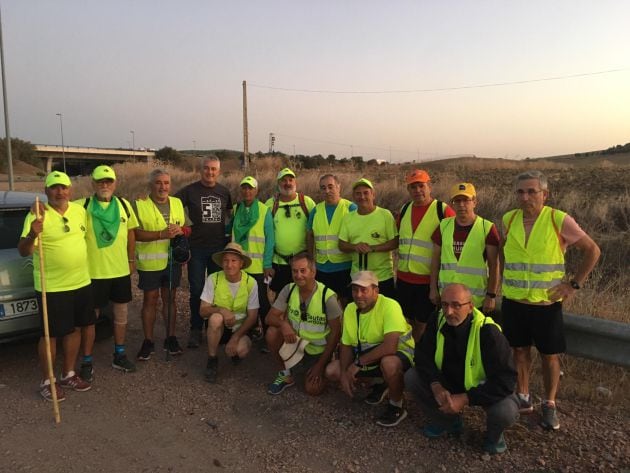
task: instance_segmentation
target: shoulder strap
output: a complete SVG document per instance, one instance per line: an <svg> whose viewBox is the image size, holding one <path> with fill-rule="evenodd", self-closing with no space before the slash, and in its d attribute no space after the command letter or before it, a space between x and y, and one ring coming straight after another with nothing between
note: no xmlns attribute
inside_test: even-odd
<svg viewBox="0 0 630 473"><path fill-rule="evenodd" d="M400 211L399 222L402 221L402 220L408 209L411 203L411 201L410 201L406 203L405 203Z"/></svg>
<svg viewBox="0 0 630 473"><path fill-rule="evenodd" d="M509 219L508 223L505 230L505 238L506 240L513 221L515 218L517 213L517 209L512 212L512 214Z"/></svg>
<svg viewBox="0 0 630 473"><path fill-rule="evenodd" d="M322 300L321 304L324 315L327 316L327 312L326 301L327 300L326 295L328 290L328 286L324 286L324 290L322 292ZM327 319L326 317L326 321L327 323Z"/></svg>
<svg viewBox="0 0 630 473"><path fill-rule="evenodd" d="M305 197L303 193L298 193L298 197L299 203L306 217L308 218L309 214L309 211L306 205L305 201Z"/></svg>
<svg viewBox="0 0 630 473"><path fill-rule="evenodd" d="M88 196L85 200L83 206L84 209L87 209L88 206L90 201L90 196Z"/></svg>
<svg viewBox="0 0 630 473"><path fill-rule="evenodd" d="M444 219L444 207L443 209L444 203L437 199L436 200L436 208L438 220L441 221Z"/></svg>
<svg viewBox="0 0 630 473"><path fill-rule="evenodd" d="M289 301L292 294L296 286L295 283L292 283L285 302L288 308Z"/></svg>
<svg viewBox="0 0 630 473"><path fill-rule="evenodd" d="M130 218L131 214L126 202L122 197L121 197L116 198L120 201L128 219Z"/></svg>

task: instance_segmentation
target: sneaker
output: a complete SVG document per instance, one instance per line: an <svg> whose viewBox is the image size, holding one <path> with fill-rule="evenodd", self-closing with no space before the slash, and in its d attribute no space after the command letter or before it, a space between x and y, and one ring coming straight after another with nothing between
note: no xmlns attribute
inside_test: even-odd
<svg viewBox="0 0 630 473"><path fill-rule="evenodd" d="M91 389L91 384L84 380L78 375L72 371L73 375L61 379L60 383L61 387L66 388L73 389L74 391L83 392L87 391Z"/></svg>
<svg viewBox="0 0 630 473"><path fill-rule="evenodd" d="M491 455L504 453L507 449L507 445L506 445L503 433L502 432L499 438L496 442L491 442L488 438L484 438L483 446L483 450Z"/></svg>
<svg viewBox="0 0 630 473"><path fill-rule="evenodd" d="M202 333L200 329L191 329L187 347L193 349L197 348L201 345L202 339Z"/></svg>
<svg viewBox="0 0 630 473"><path fill-rule="evenodd" d="M124 352L119 354L113 354L112 368L125 372L136 372L136 367L128 358Z"/></svg>
<svg viewBox="0 0 630 473"><path fill-rule="evenodd" d="M424 435L428 438L438 438L444 435L459 435L463 430L463 420L459 416L450 426L446 427L434 424L428 424L423 427L422 431Z"/></svg>
<svg viewBox="0 0 630 473"><path fill-rule="evenodd" d="M94 373L93 364L89 362L82 362L80 366L79 372L79 376L84 380L89 383L92 383L94 378Z"/></svg>
<svg viewBox="0 0 630 473"><path fill-rule="evenodd" d="M269 348L265 345L263 345L260 349L260 353L263 354L269 354L270 352Z"/></svg>
<svg viewBox="0 0 630 473"><path fill-rule="evenodd" d="M146 361L150 359L152 354L154 354L154 344L151 340L145 339L142 345L140 350L137 355L137 359L139 360Z"/></svg>
<svg viewBox="0 0 630 473"><path fill-rule="evenodd" d="M183 351L181 347L178 342L177 338L174 336L169 336L164 342L164 350L169 352L170 355L179 355L183 353Z"/></svg>
<svg viewBox="0 0 630 473"><path fill-rule="evenodd" d="M557 410L555 404L547 401L542 404L542 416L541 425L544 429L551 430L559 430L560 424L557 415Z"/></svg>
<svg viewBox="0 0 630 473"><path fill-rule="evenodd" d="M407 417L407 410L403 407L398 407L388 402L385 412L377 419L376 424L385 427L394 427Z"/></svg>
<svg viewBox="0 0 630 473"><path fill-rule="evenodd" d="M50 384L40 384L40 388L39 393L42 397L44 399L48 401L53 401L52 392L50 388ZM64 401L66 398L63 390L60 386L59 383L55 382L55 388L58 402Z"/></svg>
<svg viewBox="0 0 630 473"><path fill-rule="evenodd" d="M269 384L267 392L272 395L277 395L283 392L287 388L293 386L295 383L291 375L286 376L279 372L276 378L273 383Z"/></svg>
<svg viewBox="0 0 630 473"><path fill-rule="evenodd" d="M517 394L517 396L519 407L519 413L522 414L528 414L532 413L534 409L531 400L531 395L528 395L527 399L523 399L520 394Z"/></svg>
<svg viewBox="0 0 630 473"><path fill-rule="evenodd" d="M218 357L208 357L207 366L206 364L205 374L204 374L206 382L211 383L215 383L217 378L218 366Z"/></svg>
<svg viewBox="0 0 630 473"><path fill-rule="evenodd" d="M379 383L373 385L371 391L364 400L366 404L373 405L378 405L384 400L388 393L388 389L386 383Z"/></svg>

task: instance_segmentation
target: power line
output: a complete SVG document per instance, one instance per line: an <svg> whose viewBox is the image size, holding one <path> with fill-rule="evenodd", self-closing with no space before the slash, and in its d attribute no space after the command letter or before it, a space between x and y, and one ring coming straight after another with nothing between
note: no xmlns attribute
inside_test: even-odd
<svg viewBox="0 0 630 473"><path fill-rule="evenodd" d="M424 93L472 89L496 87L550 81L570 79L591 76L608 74L628 71L630 68L621 68L601 71L574 74L531 79L480 84L466 85L450 87L423 89L395 90L365 91L355 91L312 89L303 89L280 87L248 83L249 86L264 89L292 92L328 94L401 94Z"/></svg>

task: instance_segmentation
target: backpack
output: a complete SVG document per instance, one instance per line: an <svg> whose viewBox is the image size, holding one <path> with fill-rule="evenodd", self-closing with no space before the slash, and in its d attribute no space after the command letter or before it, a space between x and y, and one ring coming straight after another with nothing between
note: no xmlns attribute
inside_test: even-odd
<svg viewBox="0 0 630 473"><path fill-rule="evenodd" d="M117 200L121 203L123 208L124 208L127 218L128 219L129 219L131 215L128 207L125 200L122 198L118 198L117 196ZM87 210L91 197L89 195L85 200L84 205L83 203L83 208Z"/></svg>
<svg viewBox="0 0 630 473"><path fill-rule="evenodd" d="M441 221L444 219L444 211L443 207L444 203L439 200L436 199L436 208L438 220ZM405 203L401 210L399 217L399 222L401 222L408 208L412 202L410 201L406 203Z"/></svg>
<svg viewBox="0 0 630 473"><path fill-rule="evenodd" d="M306 205L305 200L304 194L300 193L297 193L299 202L299 204L286 205L282 207L292 207L300 205L307 219L309 215L309 211ZM272 218L275 216L280 205L278 196L275 196L274 198L272 210Z"/></svg>

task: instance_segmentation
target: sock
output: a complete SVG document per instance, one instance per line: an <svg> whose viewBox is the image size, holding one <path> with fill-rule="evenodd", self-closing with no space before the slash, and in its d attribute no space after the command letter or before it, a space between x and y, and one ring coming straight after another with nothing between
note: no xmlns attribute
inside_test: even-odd
<svg viewBox="0 0 630 473"><path fill-rule="evenodd" d="M124 344L120 344L122 345L115 344L115 354L119 355L125 353L125 346Z"/></svg>
<svg viewBox="0 0 630 473"><path fill-rule="evenodd" d="M291 376L291 371L289 368L288 370L284 369L286 370L281 370L280 373L284 376L286 377Z"/></svg>
<svg viewBox="0 0 630 473"><path fill-rule="evenodd" d="M525 394L522 393L518 393L518 396L521 400L529 402L530 398L530 394L529 393Z"/></svg>
<svg viewBox="0 0 630 473"><path fill-rule="evenodd" d="M75 371L72 370L70 371L64 376L62 376L62 379L67 379L75 375Z"/></svg>
<svg viewBox="0 0 630 473"><path fill-rule="evenodd" d="M91 355L84 355L82 358L83 363L90 364L92 364L93 358L93 356Z"/></svg>
<svg viewBox="0 0 630 473"><path fill-rule="evenodd" d="M390 399L389 402L392 405L399 408L402 408L403 404L403 400L395 401Z"/></svg>

